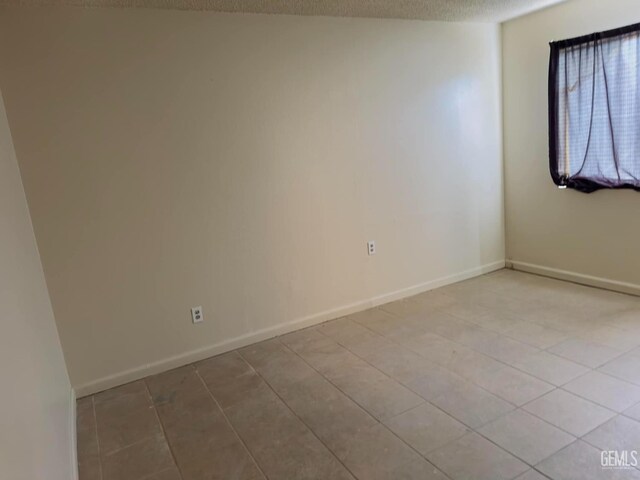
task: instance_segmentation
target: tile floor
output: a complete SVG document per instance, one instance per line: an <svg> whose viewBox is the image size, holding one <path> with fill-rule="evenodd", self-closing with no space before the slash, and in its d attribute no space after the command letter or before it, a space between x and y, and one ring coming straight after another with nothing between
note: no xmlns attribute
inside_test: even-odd
<svg viewBox="0 0 640 480"><path fill-rule="evenodd" d="M78 400L78 455L81 480L295 480L299 479L428 480L640 479L638 469L603 469L600 464L600 450L640 450L640 298L594 289L532 275L503 270L254 345Z"/></svg>

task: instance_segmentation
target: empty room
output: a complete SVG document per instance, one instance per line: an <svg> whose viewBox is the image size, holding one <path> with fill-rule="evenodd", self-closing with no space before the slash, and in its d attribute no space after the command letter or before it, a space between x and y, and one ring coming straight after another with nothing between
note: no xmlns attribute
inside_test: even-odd
<svg viewBox="0 0 640 480"><path fill-rule="evenodd" d="M631 0L0 0L0 480L640 480L640 1Z"/></svg>

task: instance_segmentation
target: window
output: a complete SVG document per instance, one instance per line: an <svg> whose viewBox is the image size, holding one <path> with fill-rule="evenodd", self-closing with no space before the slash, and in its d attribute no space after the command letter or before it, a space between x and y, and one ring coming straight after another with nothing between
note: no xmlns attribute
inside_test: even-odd
<svg viewBox="0 0 640 480"><path fill-rule="evenodd" d="M640 23L626 27L567 40L550 43L551 51L549 73L549 131L551 175L556 185L563 188L570 187L587 193L604 188L632 188L640 191L640 75Z"/></svg>

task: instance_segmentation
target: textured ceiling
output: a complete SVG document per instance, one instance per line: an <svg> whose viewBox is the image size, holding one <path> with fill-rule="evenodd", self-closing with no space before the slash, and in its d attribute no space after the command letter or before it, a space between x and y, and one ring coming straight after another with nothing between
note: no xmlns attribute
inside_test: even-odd
<svg viewBox="0 0 640 480"><path fill-rule="evenodd" d="M234 12L359 17L417 19L426 20L498 22L512 18L565 0L0 0L0 5L68 5L94 7L137 7L191 10L207 10L225 12Z"/></svg>

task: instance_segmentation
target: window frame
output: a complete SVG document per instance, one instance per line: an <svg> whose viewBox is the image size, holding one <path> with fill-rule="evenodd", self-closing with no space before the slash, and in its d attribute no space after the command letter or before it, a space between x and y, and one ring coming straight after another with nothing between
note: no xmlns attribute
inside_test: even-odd
<svg viewBox="0 0 640 480"><path fill-rule="evenodd" d="M640 186L629 184L623 184L612 186L606 186L587 178L571 178L559 174L558 144L557 131L558 127L557 120L559 101L558 97L559 93L557 86L558 65L560 58L560 51L573 46L596 42L623 35L640 32L640 22L635 24L580 36L558 41L549 42L550 54L548 78L548 123L549 131L549 168L553 182L560 188L571 188L587 193L602 189L632 189L640 192ZM638 160L640 163L640 152L638 152Z"/></svg>

